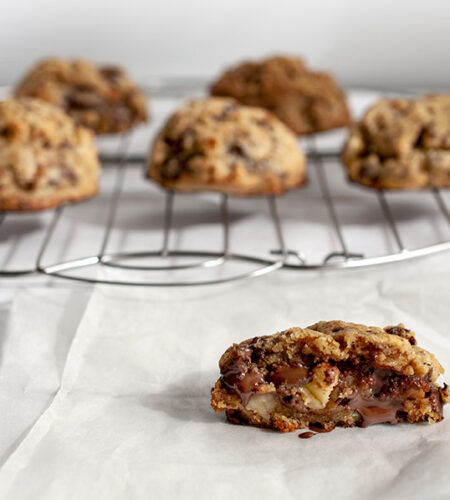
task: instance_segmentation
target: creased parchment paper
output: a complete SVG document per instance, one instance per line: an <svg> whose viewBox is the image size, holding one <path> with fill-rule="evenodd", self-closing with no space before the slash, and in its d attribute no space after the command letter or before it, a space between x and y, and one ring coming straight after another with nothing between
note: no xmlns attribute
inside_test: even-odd
<svg viewBox="0 0 450 500"><path fill-rule="evenodd" d="M209 408L209 392L218 375L217 359L230 344L260 334L268 334L295 325L306 326L318 320L339 319L381 326L402 322L416 332L419 344L435 353L450 375L450 338L448 328L450 284L448 268L419 278L413 273L391 276L388 271L305 278L286 272L235 285L181 290L96 287L69 350L63 370L61 387L50 405L0 470L0 499L74 499L185 498L200 499L259 498L307 499L450 498L450 417L436 425L378 425L364 429L341 429L300 441L297 432L286 434L230 424Z"/></svg>
<svg viewBox="0 0 450 500"><path fill-rule="evenodd" d="M31 427L51 402L59 389L64 368L70 346L90 295L89 290L73 290L61 289L57 292L47 288L31 288L17 292L11 306L7 291L3 290L4 307L9 305L9 315L2 309L0 319L2 326L0 339L1 345L0 378L0 413L1 417L0 438L0 468L27 433Z"/></svg>

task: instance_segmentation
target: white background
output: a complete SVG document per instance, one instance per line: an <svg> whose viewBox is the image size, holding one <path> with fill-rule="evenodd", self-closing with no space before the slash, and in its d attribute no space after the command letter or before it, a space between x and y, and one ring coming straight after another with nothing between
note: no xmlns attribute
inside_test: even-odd
<svg viewBox="0 0 450 500"><path fill-rule="evenodd" d="M142 82L154 75L193 75L210 77L225 65L249 57L258 57L277 52L290 52L304 55L314 67L332 70L344 84L393 87L419 86L429 88L446 87L448 83L450 56L450 2L443 0L366 0L319 0L306 2L299 0L209 0L124 0L63 0L16 0L12 2L0 0L0 83L10 83L16 80L30 64L44 55L82 56L97 60L123 63Z"/></svg>

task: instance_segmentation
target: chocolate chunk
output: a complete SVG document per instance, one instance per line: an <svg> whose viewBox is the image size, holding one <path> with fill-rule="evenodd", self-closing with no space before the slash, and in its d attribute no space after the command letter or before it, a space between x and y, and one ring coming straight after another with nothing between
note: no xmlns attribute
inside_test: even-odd
<svg viewBox="0 0 450 500"><path fill-rule="evenodd" d="M101 103L97 95L90 92L82 91L69 92L65 97L65 108L72 110L87 110L93 108L97 108Z"/></svg>
<svg viewBox="0 0 450 500"><path fill-rule="evenodd" d="M107 79L113 83L117 80L122 76L123 72L119 67L115 66L106 66L102 68L101 67L100 71L103 76Z"/></svg>
<svg viewBox="0 0 450 500"><path fill-rule="evenodd" d="M244 404L246 404L253 393L257 390L258 386L265 383L264 377L257 367L251 366L248 358L241 357L234 360L225 368L222 374L222 382L232 391L240 396Z"/></svg>
<svg viewBox="0 0 450 500"><path fill-rule="evenodd" d="M0 130L0 137L2 137L6 139L11 139L14 135L14 128L11 126L6 126Z"/></svg>
<svg viewBox="0 0 450 500"><path fill-rule="evenodd" d="M243 148L239 144L235 143L230 145L229 150L230 153L241 157L244 158L248 158L247 154L246 153Z"/></svg>
<svg viewBox="0 0 450 500"><path fill-rule="evenodd" d="M219 121L224 121L228 119L230 114L231 113L239 108L237 104L231 104L226 106L225 106L220 115L217 115L216 118Z"/></svg>
<svg viewBox="0 0 450 500"><path fill-rule="evenodd" d="M308 369L306 366L297 364L299 365L294 365L278 366L270 373L269 377L269 381L274 383L276 385L286 384L291 385L300 385L304 383L308 378Z"/></svg>
<svg viewBox="0 0 450 500"><path fill-rule="evenodd" d="M401 325L396 325L398 326L394 326L385 328L385 331L390 334L396 335L403 338L407 339L410 343L412 345L416 345L416 341L414 335L411 331L411 330L405 328Z"/></svg>

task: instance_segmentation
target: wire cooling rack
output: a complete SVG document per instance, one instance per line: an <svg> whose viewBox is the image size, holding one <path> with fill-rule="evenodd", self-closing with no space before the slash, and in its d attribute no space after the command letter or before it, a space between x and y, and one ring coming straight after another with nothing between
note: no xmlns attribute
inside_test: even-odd
<svg viewBox="0 0 450 500"><path fill-rule="evenodd" d="M309 185L279 198L272 196L244 200L217 194L182 194L158 189L143 179L148 143L171 109L190 96L202 94L202 82L172 79L155 81L148 89L153 109L161 108L148 128L106 140L107 147L100 146L103 167L101 196L77 205L64 205L44 213L28 214L0 213L0 277L47 276L90 283L142 286L185 286L220 283L260 276L282 268L299 271L359 268L402 261L450 250L450 218L448 194L440 189L395 193L367 189L348 183L338 160L343 138L342 133L331 149L325 135L310 137L302 142L308 158ZM137 149L132 145L135 134L140 135L146 146ZM213 242L214 248L203 248L201 242ZM134 222L141 217L139 228ZM241 248L250 242L249 249Z"/></svg>

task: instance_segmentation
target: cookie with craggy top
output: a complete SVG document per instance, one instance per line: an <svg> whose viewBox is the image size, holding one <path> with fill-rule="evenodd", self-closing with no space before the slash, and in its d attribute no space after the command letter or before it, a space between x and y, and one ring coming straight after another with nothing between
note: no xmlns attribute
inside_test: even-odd
<svg viewBox="0 0 450 500"><path fill-rule="evenodd" d="M191 101L180 108L172 115L155 140L148 167L148 176L167 188L183 191L209 190L238 195L279 194L288 189L301 185L305 180L306 163L304 154L299 149L296 138L292 132L272 114L263 109L245 106L230 98L205 98Z"/></svg>
<svg viewBox="0 0 450 500"><path fill-rule="evenodd" d="M39 98L57 105L61 107L80 124L91 129L97 134L105 134L122 132L147 119L147 104L146 99L123 69L116 66L106 66L98 67L87 60L67 60L54 58L45 60L37 64L23 79L18 85L15 91L16 96L29 96Z"/></svg>
<svg viewBox="0 0 450 500"><path fill-rule="evenodd" d="M97 192L100 167L92 132L78 125L58 107L38 99L26 98L18 98L0 102L0 211L35 210L53 207L65 202L73 202L93 196Z"/></svg>
<svg viewBox="0 0 450 500"><path fill-rule="evenodd" d="M226 71L211 87L211 94L218 96L230 96L247 105L264 107L273 113L296 133L302 135L347 126L350 122L350 115L344 93L332 77L325 73L313 71L306 67L302 59L291 57L273 57L265 60L245 62Z"/></svg>
<svg viewBox="0 0 450 500"><path fill-rule="evenodd" d="M306 329L294 328L273 335L253 338L232 346L222 356L219 363L221 375L212 391L211 405L216 412L225 411L229 420L235 423L242 423L284 431L290 431L310 426L314 429L331 430L336 426L365 426L378 423L421 422L438 422L443 419L443 404L450 402L450 394L447 386L440 387L435 380L444 371L434 355L417 346L414 334L402 325L380 328L339 321L318 322Z"/></svg>
<svg viewBox="0 0 450 500"><path fill-rule="evenodd" d="M409 189L429 187L450 187L450 95L439 95L435 94L415 99L382 99L369 109L361 121L353 127L343 153L343 160L351 180L364 185L380 189Z"/></svg>

